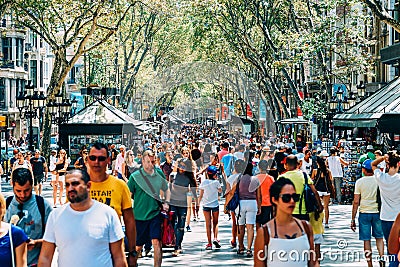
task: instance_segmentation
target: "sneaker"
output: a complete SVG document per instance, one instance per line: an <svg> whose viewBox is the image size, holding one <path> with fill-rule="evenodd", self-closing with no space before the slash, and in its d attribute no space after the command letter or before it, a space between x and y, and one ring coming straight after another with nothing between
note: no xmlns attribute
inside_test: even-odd
<svg viewBox="0 0 400 267"><path fill-rule="evenodd" d="M329 224L325 224L325 229L329 229L329 227L330 229Z"/></svg>
<svg viewBox="0 0 400 267"><path fill-rule="evenodd" d="M205 250L212 250L212 244L207 244L205 248Z"/></svg>
<svg viewBox="0 0 400 267"><path fill-rule="evenodd" d="M175 250L172 252L172 256L175 257L177 257L180 253L181 255L181 251L179 250Z"/></svg>
<svg viewBox="0 0 400 267"><path fill-rule="evenodd" d="M236 242L232 241L230 241L231 246L232 248L236 248L237 244Z"/></svg>
<svg viewBox="0 0 400 267"><path fill-rule="evenodd" d="M196 222L196 217L194 217L193 220L193 222Z"/></svg>
<svg viewBox="0 0 400 267"><path fill-rule="evenodd" d="M216 239L213 241L214 246L217 248L221 248L220 241Z"/></svg>
<svg viewBox="0 0 400 267"><path fill-rule="evenodd" d="M152 257L151 250L145 250L145 257Z"/></svg>
<svg viewBox="0 0 400 267"><path fill-rule="evenodd" d="M187 232L191 232L192 231L189 225L186 227Z"/></svg>

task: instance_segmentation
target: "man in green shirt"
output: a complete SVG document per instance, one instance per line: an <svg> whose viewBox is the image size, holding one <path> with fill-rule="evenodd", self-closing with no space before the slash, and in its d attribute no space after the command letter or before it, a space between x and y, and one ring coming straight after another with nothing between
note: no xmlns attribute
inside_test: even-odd
<svg viewBox="0 0 400 267"><path fill-rule="evenodd" d="M134 209L137 233L136 248L137 251L141 251L144 244L149 240L151 240L154 250L154 266L161 266L162 260L162 249L161 238L162 238L160 210L159 202L165 199L162 209L169 210L169 205L170 193L168 188L168 184L166 180L154 166L155 156L152 150L145 150L142 156L142 167L131 175L127 184L134 200Z"/></svg>
<svg viewBox="0 0 400 267"><path fill-rule="evenodd" d="M307 178L307 182L312 190L316 196L318 196L318 193L315 188L311 179L298 168L298 161L296 155L290 155L285 158L283 163L285 168L287 171L279 176L278 179L284 177L290 179L293 183L295 185L296 193L302 195L304 190L305 180L305 175ZM309 215L306 211L304 199L299 199L302 203L302 210L300 210L300 202L296 202L295 208L293 212L293 216L299 219L310 221ZM324 209L322 205L319 197L317 197L318 206L321 211Z"/></svg>

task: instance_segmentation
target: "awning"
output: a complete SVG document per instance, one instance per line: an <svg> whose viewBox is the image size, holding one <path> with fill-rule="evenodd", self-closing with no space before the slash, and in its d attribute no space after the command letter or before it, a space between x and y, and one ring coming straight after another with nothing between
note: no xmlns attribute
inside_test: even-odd
<svg viewBox="0 0 400 267"><path fill-rule="evenodd" d="M298 118L287 118L289 119L285 119L278 121L278 123L283 124L309 124L310 122L310 121Z"/></svg>
<svg viewBox="0 0 400 267"><path fill-rule="evenodd" d="M335 127L344 127L348 128L361 127L378 127L383 132L392 132L392 125L400 123L400 79L396 78L388 84L380 89L376 93L362 101L344 113L335 115L333 119L333 123ZM387 122L391 120L391 124Z"/></svg>
<svg viewBox="0 0 400 267"><path fill-rule="evenodd" d="M125 113L119 110L105 101L103 100L99 100L92 103L85 108L81 110L72 117L68 122L68 124L99 124L97 125L103 124L107 125L112 124L131 124L135 126L135 127L143 124L143 121L136 120Z"/></svg>

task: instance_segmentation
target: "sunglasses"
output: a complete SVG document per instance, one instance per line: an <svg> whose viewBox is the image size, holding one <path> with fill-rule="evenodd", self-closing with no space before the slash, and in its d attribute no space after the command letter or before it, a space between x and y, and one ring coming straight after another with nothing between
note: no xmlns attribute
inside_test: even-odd
<svg viewBox="0 0 400 267"><path fill-rule="evenodd" d="M98 160L100 162L106 161L107 159L107 157L105 156L97 156L99 157L92 155L88 156L88 157L90 161L94 161Z"/></svg>
<svg viewBox="0 0 400 267"><path fill-rule="evenodd" d="M285 203L289 203L292 198L294 202L298 202L300 199L300 194L294 193L292 194L280 194L279 197L281 197L282 201Z"/></svg>
<svg viewBox="0 0 400 267"><path fill-rule="evenodd" d="M20 219L25 216L24 212L23 211L23 204L19 203L17 207L19 211L18 212L17 214Z"/></svg>
<svg viewBox="0 0 400 267"><path fill-rule="evenodd" d="M79 181L74 181L70 183L69 182L65 182L65 186L68 187L71 185L71 186L75 187L81 184L80 183Z"/></svg>

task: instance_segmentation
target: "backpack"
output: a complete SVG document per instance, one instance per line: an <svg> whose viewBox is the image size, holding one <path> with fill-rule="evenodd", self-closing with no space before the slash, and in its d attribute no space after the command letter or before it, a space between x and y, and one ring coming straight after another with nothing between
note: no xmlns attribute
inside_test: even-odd
<svg viewBox="0 0 400 267"><path fill-rule="evenodd" d="M42 226L42 234L44 234L45 230L45 211L44 198L40 196L36 195L34 195L36 200L37 205L41 216ZM7 210L13 198L13 196L8 196L6 200L6 208Z"/></svg>
<svg viewBox="0 0 400 267"><path fill-rule="evenodd" d="M302 172L304 177L305 182L302 195L301 194L300 202L299 211L301 215L302 209L302 205L303 201L302 200L304 199L306 211L306 213L309 213L318 211L319 209L317 198L317 197L312 190L308 183L308 178L306 173Z"/></svg>

